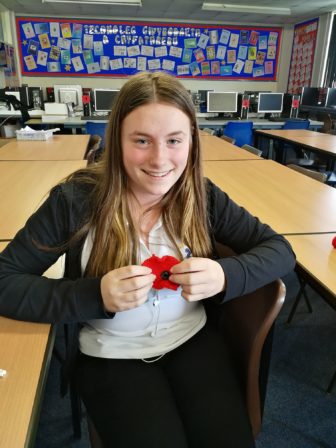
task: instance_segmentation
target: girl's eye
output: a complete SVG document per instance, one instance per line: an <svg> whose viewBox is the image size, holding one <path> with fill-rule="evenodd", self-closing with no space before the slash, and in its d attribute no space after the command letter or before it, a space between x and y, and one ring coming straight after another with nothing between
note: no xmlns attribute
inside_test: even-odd
<svg viewBox="0 0 336 448"><path fill-rule="evenodd" d="M168 143L172 145L176 145L181 142L179 141L181 140L174 139L170 139L169 138Z"/></svg>
<svg viewBox="0 0 336 448"><path fill-rule="evenodd" d="M143 138L140 138L136 140L136 143L142 145L144 145L148 143L148 140L147 140Z"/></svg>

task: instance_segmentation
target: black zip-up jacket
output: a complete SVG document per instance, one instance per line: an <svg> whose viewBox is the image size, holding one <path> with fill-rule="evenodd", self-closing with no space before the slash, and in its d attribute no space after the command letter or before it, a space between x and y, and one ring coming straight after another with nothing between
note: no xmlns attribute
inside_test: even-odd
<svg viewBox="0 0 336 448"><path fill-rule="evenodd" d="M0 255L0 315L20 320L53 323L78 323L93 319L106 318L113 318L113 313L105 313L100 288L100 278L82 278L80 260L83 241L66 248L65 274L63 279L48 279L40 275L60 257L60 252L43 250L38 248L34 241L49 247L58 247L64 244L86 220L91 207L90 193L92 186L74 180L57 186L51 191L49 197L32 216ZM213 254L224 270L226 282L226 291L213 299L220 303L248 293L290 272L295 266L295 257L288 242L280 235L236 204L223 192L207 179L209 221L212 241L217 241L231 248L237 255L221 259L217 259L215 248Z"/></svg>

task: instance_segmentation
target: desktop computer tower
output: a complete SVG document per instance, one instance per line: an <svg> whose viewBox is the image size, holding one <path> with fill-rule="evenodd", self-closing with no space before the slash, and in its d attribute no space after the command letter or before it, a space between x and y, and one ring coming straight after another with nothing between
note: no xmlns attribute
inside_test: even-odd
<svg viewBox="0 0 336 448"><path fill-rule="evenodd" d="M240 108L240 118L243 120L248 119L248 115L250 104L250 98L249 94L245 94L245 93L241 95L240 103L241 101Z"/></svg>
<svg viewBox="0 0 336 448"><path fill-rule="evenodd" d="M82 89L83 95L82 94L83 111L83 115L86 116L90 116L91 114L91 89L89 88L84 88Z"/></svg>
<svg viewBox="0 0 336 448"><path fill-rule="evenodd" d="M298 116L299 109L300 103L300 95L293 95L292 97L290 114L290 118L297 118Z"/></svg>
<svg viewBox="0 0 336 448"><path fill-rule="evenodd" d="M46 90L46 96L47 102L55 102L55 95L54 88L52 87L47 87Z"/></svg>
<svg viewBox="0 0 336 448"><path fill-rule="evenodd" d="M250 98L249 94L243 93L238 93L237 100L237 111L238 112L234 113L234 118L237 119L244 120L248 119L248 115L250 104Z"/></svg>
<svg viewBox="0 0 336 448"><path fill-rule="evenodd" d="M283 110L281 116L283 118L297 118L298 116L299 109L300 103L300 95L285 93L283 99Z"/></svg>
<svg viewBox="0 0 336 448"><path fill-rule="evenodd" d="M29 100L29 88L27 84L23 84L21 87L19 87L20 96L20 100L23 106L27 107L28 108L30 107Z"/></svg>
<svg viewBox="0 0 336 448"><path fill-rule="evenodd" d="M44 107L44 101L42 89L39 87L29 87L29 107L31 107L35 109L43 109Z"/></svg>

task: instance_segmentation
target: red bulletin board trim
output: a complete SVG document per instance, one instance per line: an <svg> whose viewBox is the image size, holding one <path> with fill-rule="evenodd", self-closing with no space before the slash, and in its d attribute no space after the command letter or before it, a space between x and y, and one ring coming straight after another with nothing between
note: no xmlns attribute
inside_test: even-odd
<svg viewBox="0 0 336 448"><path fill-rule="evenodd" d="M295 25L294 30L293 41L291 55L290 65L288 75L287 93L298 94L301 92L301 88L305 86L308 87L311 85L311 81L314 64L316 45L318 30L319 18L315 18ZM303 66L301 61L301 64L296 64L295 62L297 46L300 34L299 33L303 34L305 29L309 32L306 33L311 36L312 46L311 61L309 73L309 78L306 76L295 85L295 73L299 73L301 71L301 76L303 76ZM313 24L314 30L309 31L309 29ZM307 66L306 66L304 75L307 71ZM298 68L295 67L298 65Z"/></svg>
<svg viewBox="0 0 336 448"><path fill-rule="evenodd" d="M190 24L142 21L119 21L105 20L69 19L50 17L39 17L21 16L16 18L16 27L18 42L21 71L23 76L60 77L115 77L122 78L134 74L123 70L125 73L109 71L109 72L102 72L91 74L87 72L62 72L30 71L25 68L23 48L20 38L22 34L20 26L22 22L42 23L44 22L48 23L53 22L75 24L73 23L96 25L139 26L140 27L146 26L153 27L170 27L178 29L185 28L211 30L215 29L222 30L234 30L238 32L245 30L248 31L273 32L277 33L277 41L275 47L276 51L274 60L272 58L273 66L273 73L260 76L234 75L204 75L194 76L190 74L183 74L171 73L180 78L193 79L229 80L234 81L246 80L255 81L276 81L277 76L279 53L282 35L282 28L278 27L265 27L235 26L196 24L194 23ZM34 39L38 40L37 35ZM134 73L138 72L135 69Z"/></svg>

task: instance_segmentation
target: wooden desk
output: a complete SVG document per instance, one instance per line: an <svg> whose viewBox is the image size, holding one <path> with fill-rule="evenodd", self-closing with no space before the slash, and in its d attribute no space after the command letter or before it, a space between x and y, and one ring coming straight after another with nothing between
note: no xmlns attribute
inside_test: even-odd
<svg viewBox="0 0 336 448"><path fill-rule="evenodd" d="M38 423L39 412L54 342L54 332L49 324L42 324L22 322L0 317L0 368L7 370L7 375L0 379L0 447L20 448L27 447L33 447ZM44 274L49 277L56 278L61 276L62 269L61 260ZM0 242L0 253L8 243Z"/></svg>
<svg viewBox="0 0 336 448"><path fill-rule="evenodd" d="M336 189L321 183L275 162L270 160L255 160L238 162L226 161L204 161L205 175L231 196L233 200L248 210L262 221L268 224L278 232L284 234L290 234L297 233L301 234L323 232L336 232Z"/></svg>
<svg viewBox="0 0 336 448"><path fill-rule="evenodd" d="M84 134L82 135L55 135L48 140L44 141L22 141L14 139L12 140L4 146L0 148L0 160L27 160L34 161L38 160L42 161L49 160L47 161L83 160L89 140L90 136Z"/></svg>
<svg viewBox="0 0 336 448"><path fill-rule="evenodd" d="M36 427L39 413L39 407L52 350L53 341L50 325L22 322L0 317L0 367L8 372L4 378L0 378L0 447L22 448L30 445L30 440L35 438Z"/></svg>
<svg viewBox="0 0 336 448"><path fill-rule="evenodd" d="M319 283L336 299L336 249L334 249L331 242L336 233L332 233L330 234L298 235L286 237L291 244L297 257L297 262L311 277ZM336 306L335 299L334 302Z"/></svg>
<svg viewBox="0 0 336 448"><path fill-rule="evenodd" d="M263 136L273 140L278 140L291 143L297 145L310 151L318 152L334 159L336 158L336 135L314 132L316 131L297 129L299 130L256 130L256 136Z"/></svg>
<svg viewBox="0 0 336 448"><path fill-rule="evenodd" d="M264 118L250 117L245 121L253 121L253 130L260 129L281 129L285 123L285 119L282 121L270 121ZM212 119L207 119L204 117L197 117L198 127L207 127L219 129L223 130L223 129L231 119L219 119L215 117ZM321 128L323 126L323 122L314 120L310 120L310 128L317 129Z"/></svg>
<svg viewBox="0 0 336 448"><path fill-rule="evenodd" d="M50 189L65 177L77 169L82 168L86 166L86 160L79 161L36 161L32 162L26 161L0 161L0 240L8 240L12 239L18 230L23 226L30 215L36 210L48 193Z"/></svg>
<svg viewBox="0 0 336 448"><path fill-rule="evenodd" d="M203 160L232 160L230 161L239 160L261 160L261 158L256 155L249 152L222 139L218 137L209 134L203 133L200 135L202 148Z"/></svg>

